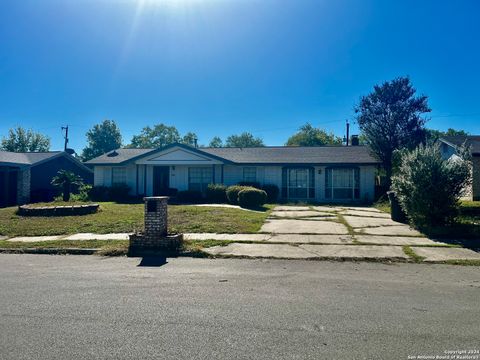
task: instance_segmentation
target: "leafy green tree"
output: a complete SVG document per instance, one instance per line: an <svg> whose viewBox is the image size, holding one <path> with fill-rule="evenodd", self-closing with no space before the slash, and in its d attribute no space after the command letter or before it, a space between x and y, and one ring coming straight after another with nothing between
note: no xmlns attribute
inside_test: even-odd
<svg viewBox="0 0 480 360"><path fill-rule="evenodd" d="M424 95L416 96L416 90L408 77L401 77L385 82L383 84L374 86L373 92L361 98L359 104L355 107L356 119L363 134L374 155L382 162L386 175L387 185L390 185L392 173L393 157L395 151L402 148L413 149L425 141L425 131L424 126L427 120L421 115L431 111L428 105L428 98Z"/></svg>
<svg viewBox="0 0 480 360"><path fill-rule="evenodd" d="M257 137L254 137L251 133L247 132L244 132L238 135L233 135L229 136L226 140L225 146L228 147L261 147L265 146L262 139Z"/></svg>
<svg viewBox="0 0 480 360"><path fill-rule="evenodd" d="M399 169L392 179L392 188L395 192L403 209L413 225L418 228L431 227L448 223L453 220L458 211L459 200L465 188L471 183L471 164L468 157L469 151L464 149L458 153L466 158L458 157L446 160L442 157L439 144L433 145L421 145L413 151L402 151Z"/></svg>
<svg viewBox="0 0 480 360"><path fill-rule="evenodd" d="M217 136L216 136L214 137L213 137L209 144L209 147L216 148L223 147L223 142L221 138Z"/></svg>
<svg viewBox="0 0 480 360"><path fill-rule="evenodd" d="M153 126L153 128L149 126L143 128L140 134L132 137L131 143L128 147L135 148L158 148L163 147L170 144L175 143L181 142L182 139L176 127L172 126L168 126L162 123Z"/></svg>
<svg viewBox="0 0 480 360"><path fill-rule="evenodd" d="M336 136L332 133L328 133L322 129L313 127L310 123L306 123L306 124L300 127L298 131L288 139L286 145L289 146L311 146L334 145L342 145L342 138Z"/></svg>
<svg viewBox="0 0 480 360"><path fill-rule="evenodd" d="M434 142L441 138L445 136L466 136L470 135L469 133L463 130L457 130L452 128L448 128L446 132L442 131L433 129L426 129L426 131L427 141L432 142Z"/></svg>
<svg viewBox="0 0 480 360"><path fill-rule="evenodd" d="M84 184L82 178L74 173L69 171L63 170L59 170L56 176L52 178L51 184L62 189L62 196L64 202L69 202L70 198L73 187L80 187Z"/></svg>
<svg viewBox="0 0 480 360"><path fill-rule="evenodd" d="M192 146L197 146L198 144L198 137L195 133L191 132L187 132L183 137L182 136L181 143L186 144Z"/></svg>
<svg viewBox="0 0 480 360"><path fill-rule="evenodd" d="M85 161L89 160L108 152L121 147L122 143L122 138L120 130L114 120L104 120L101 124L97 124L86 133L87 139L87 146L83 150L81 158Z"/></svg>
<svg viewBox="0 0 480 360"><path fill-rule="evenodd" d="M0 149L5 151L16 152L42 152L49 151L50 145L50 138L42 134L34 132L33 130L28 129L28 130L21 127L18 127L14 129L10 129L7 137L3 137L1 143Z"/></svg>

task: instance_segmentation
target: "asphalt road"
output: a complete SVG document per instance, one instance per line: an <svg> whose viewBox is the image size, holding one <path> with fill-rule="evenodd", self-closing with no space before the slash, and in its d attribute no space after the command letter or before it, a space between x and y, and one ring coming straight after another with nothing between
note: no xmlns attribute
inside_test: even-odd
<svg viewBox="0 0 480 360"><path fill-rule="evenodd" d="M104 258L91 256L0 255L0 359L407 359L408 355L442 355L447 350L480 349L480 268L442 265L387 264L338 262L227 259L217 260L182 258L171 260L159 267L156 261L143 261L152 266L139 266L140 258Z"/></svg>

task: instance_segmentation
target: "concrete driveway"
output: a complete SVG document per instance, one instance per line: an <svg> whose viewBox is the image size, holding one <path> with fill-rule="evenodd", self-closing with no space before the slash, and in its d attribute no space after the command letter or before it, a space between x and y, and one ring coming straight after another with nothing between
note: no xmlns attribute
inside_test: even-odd
<svg viewBox="0 0 480 360"><path fill-rule="evenodd" d="M429 239L407 225L391 220L390 215L370 207L310 206L277 206L273 210L258 234L238 234L234 235L210 234L202 234L205 239L221 240L225 237L236 243L204 249L209 255L222 256L306 259L367 259L401 261L418 261L423 257L425 261L436 262L455 260L480 260L480 254L467 249L449 248L447 244ZM187 239L200 240L193 234L187 234ZM266 236L259 241L259 236ZM424 247L429 247L427 252Z"/></svg>

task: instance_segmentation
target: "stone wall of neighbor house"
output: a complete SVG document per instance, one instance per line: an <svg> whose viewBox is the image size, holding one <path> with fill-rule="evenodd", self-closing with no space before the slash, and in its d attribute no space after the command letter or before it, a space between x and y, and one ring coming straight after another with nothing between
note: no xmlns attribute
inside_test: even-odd
<svg viewBox="0 0 480 360"><path fill-rule="evenodd" d="M18 172L17 183L17 203L20 205L27 204L30 200L30 194L31 174L30 169L25 169L23 170L19 170Z"/></svg>
<svg viewBox="0 0 480 360"><path fill-rule="evenodd" d="M473 173L472 190L473 200L480 201L480 155L478 155L473 157Z"/></svg>

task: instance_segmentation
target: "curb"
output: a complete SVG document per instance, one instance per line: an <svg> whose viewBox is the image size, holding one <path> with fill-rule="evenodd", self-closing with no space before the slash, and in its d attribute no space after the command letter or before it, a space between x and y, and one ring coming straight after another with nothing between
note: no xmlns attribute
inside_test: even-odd
<svg viewBox="0 0 480 360"><path fill-rule="evenodd" d="M0 248L0 253L11 254L39 254L60 255L92 255L96 253L99 249L91 248Z"/></svg>

